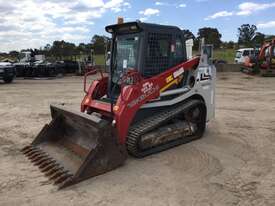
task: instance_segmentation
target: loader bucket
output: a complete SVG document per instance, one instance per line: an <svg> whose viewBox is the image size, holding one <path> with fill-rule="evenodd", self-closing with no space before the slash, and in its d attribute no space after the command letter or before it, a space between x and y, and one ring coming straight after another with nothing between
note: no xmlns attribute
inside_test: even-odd
<svg viewBox="0 0 275 206"><path fill-rule="evenodd" d="M57 185L60 189L77 183L88 178L102 174L121 166L126 160L127 154L124 146L119 144L111 126L108 122L94 115L90 115L79 112L72 112L62 107L51 106L52 121L44 127L38 135L30 145L22 149L22 151L53 183Z"/></svg>

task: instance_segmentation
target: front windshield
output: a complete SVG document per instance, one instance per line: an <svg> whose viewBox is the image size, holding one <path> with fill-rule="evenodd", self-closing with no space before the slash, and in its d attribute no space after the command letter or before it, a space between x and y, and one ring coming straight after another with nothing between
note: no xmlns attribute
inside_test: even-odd
<svg viewBox="0 0 275 206"><path fill-rule="evenodd" d="M118 83L119 79L127 69L132 68L137 69L138 48L139 42L139 35L135 34L130 34L132 35L125 35L117 36L115 44L114 58L113 63L113 82Z"/></svg>
<svg viewBox="0 0 275 206"><path fill-rule="evenodd" d="M242 52L238 51L236 53L236 58L240 58L241 57L241 53Z"/></svg>

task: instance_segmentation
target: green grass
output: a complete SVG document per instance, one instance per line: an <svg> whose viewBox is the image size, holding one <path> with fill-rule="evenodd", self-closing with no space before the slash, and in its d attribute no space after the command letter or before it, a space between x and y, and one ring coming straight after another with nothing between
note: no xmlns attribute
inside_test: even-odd
<svg viewBox="0 0 275 206"><path fill-rule="evenodd" d="M214 59L221 60L223 60L227 62L228 63L234 63L235 54L236 50L234 49L217 49L219 50L214 50ZM199 54L199 52L197 51L193 51L193 55Z"/></svg>
<svg viewBox="0 0 275 206"><path fill-rule="evenodd" d="M95 55L94 59L95 57L95 61L96 65L105 65L105 55Z"/></svg>
<svg viewBox="0 0 275 206"><path fill-rule="evenodd" d="M235 49L222 49L218 50L214 50L214 59L227 61L227 63L234 63L235 53Z"/></svg>

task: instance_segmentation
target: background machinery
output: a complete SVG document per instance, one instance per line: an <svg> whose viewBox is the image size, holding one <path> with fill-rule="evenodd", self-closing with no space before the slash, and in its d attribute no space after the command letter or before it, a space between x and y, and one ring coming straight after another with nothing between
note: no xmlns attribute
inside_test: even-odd
<svg viewBox="0 0 275 206"><path fill-rule="evenodd" d="M13 65L15 66L16 70L16 76L19 77L23 77L27 76L28 71L31 70L33 62L35 61L33 52L29 51L21 51L19 55L19 62L14 63Z"/></svg>
<svg viewBox="0 0 275 206"><path fill-rule="evenodd" d="M11 83L15 77L16 75L16 71L14 66L9 62L0 62L0 79L1 79L6 83Z"/></svg>
<svg viewBox="0 0 275 206"><path fill-rule="evenodd" d="M91 50L90 54L82 57L78 62L78 69L76 73L78 75L84 75L86 73L91 71L95 69L96 64L94 56L94 52L95 51Z"/></svg>
<svg viewBox="0 0 275 206"><path fill-rule="evenodd" d="M275 38L271 40L265 41L260 50L254 52L254 55L251 55L245 58L245 61L243 65L241 70L246 73L251 74L256 74L260 73L263 76L275 76Z"/></svg>
<svg viewBox="0 0 275 206"><path fill-rule="evenodd" d="M32 78L51 78L63 76L63 74L68 73L76 73L77 67L77 66L76 62L68 61L64 62L51 62L47 61L44 55L39 55L34 53L36 52L33 51L24 51L20 53L19 58L19 62L17 62L13 64L16 69L16 73L17 77Z"/></svg>
<svg viewBox="0 0 275 206"><path fill-rule="evenodd" d="M112 35L112 43L109 75L105 76L101 73L100 78L92 82L90 86L86 87L88 75L93 75L98 72L94 69L84 75L84 86L85 96L81 104L81 112L73 112L63 106L51 106L52 121L46 125L31 144L21 151L51 180L61 188L66 187L88 178L99 175L123 165L128 154L140 158L201 138L205 130L207 122L214 117L215 103L215 83L216 69L209 59L212 55L211 46L202 46L201 55L187 60L185 44L185 40L180 29L176 27L136 22L131 22L107 26L105 30Z"/></svg>
<svg viewBox="0 0 275 206"><path fill-rule="evenodd" d="M245 61L246 57L251 56L257 56L259 53L256 52L260 51L255 48L243 48L236 51L235 59L234 60L236 64L243 64ZM255 54L256 53L258 54Z"/></svg>

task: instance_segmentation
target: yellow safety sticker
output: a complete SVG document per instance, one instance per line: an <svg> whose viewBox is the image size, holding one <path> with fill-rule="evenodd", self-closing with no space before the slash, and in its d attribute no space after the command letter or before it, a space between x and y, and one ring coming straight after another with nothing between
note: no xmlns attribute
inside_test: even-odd
<svg viewBox="0 0 275 206"><path fill-rule="evenodd" d="M166 78L166 83L168 83L172 81L173 81L174 77L173 79L173 75L171 75Z"/></svg>
<svg viewBox="0 0 275 206"><path fill-rule="evenodd" d="M174 80L165 86L160 90L161 94L163 92L172 86L172 85L177 84L178 84L178 79L176 79Z"/></svg>

